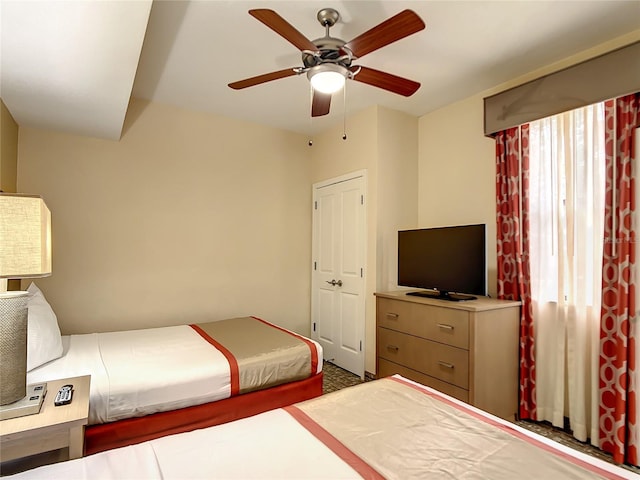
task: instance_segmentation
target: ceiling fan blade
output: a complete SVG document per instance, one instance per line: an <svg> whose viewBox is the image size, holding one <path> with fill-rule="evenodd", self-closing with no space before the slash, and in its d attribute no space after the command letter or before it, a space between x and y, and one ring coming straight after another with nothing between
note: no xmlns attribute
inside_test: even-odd
<svg viewBox="0 0 640 480"><path fill-rule="evenodd" d="M230 83L228 85L230 88L238 90L257 85L271 81L295 75L298 73L292 68L288 68L290 69L286 69L265 74Z"/></svg>
<svg viewBox="0 0 640 480"><path fill-rule="evenodd" d="M345 45L356 57L360 58L369 53L415 33L425 28L425 24L419 16L411 10L405 10L399 13L360 35L346 44Z"/></svg>
<svg viewBox="0 0 640 480"><path fill-rule="evenodd" d="M312 117L316 117L326 115L330 112L331 94L322 93L314 90L313 94L312 107L312 111L311 113Z"/></svg>
<svg viewBox="0 0 640 480"><path fill-rule="evenodd" d="M420 88L421 84L417 82L394 75L363 66L351 67L352 72L357 72L358 68L361 70L352 78L354 80L386 90L407 97L412 95Z"/></svg>
<svg viewBox="0 0 640 480"><path fill-rule="evenodd" d="M305 50L316 51L317 49L316 45L313 43L277 13L275 11L268 9L255 9L249 10L249 14L261 22L298 48L301 51Z"/></svg>

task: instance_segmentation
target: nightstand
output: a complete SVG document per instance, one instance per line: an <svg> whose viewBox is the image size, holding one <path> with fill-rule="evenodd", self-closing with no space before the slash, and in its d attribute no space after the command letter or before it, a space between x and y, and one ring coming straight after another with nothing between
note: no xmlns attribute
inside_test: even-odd
<svg viewBox="0 0 640 480"><path fill-rule="evenodd" d="M69 459L78 458L83 455L84 441L84 427L88 421L90 376L81 376L47 382L47 392L39 413L0 421L0 461L4 462L58 449L68 448ZM59 406L54 406L54 400L59 389L65 384L72 384L74 390L71 404Z"/></svg>

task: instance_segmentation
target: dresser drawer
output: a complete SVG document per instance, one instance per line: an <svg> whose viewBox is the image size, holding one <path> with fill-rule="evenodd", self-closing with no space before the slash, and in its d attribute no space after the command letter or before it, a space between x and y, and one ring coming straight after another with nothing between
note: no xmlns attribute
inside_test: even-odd
<svg viewBox="0 0 640 480"><path fill-rule="evenodd" d="M442 307L406 302L383 298L377 298L377 321L379 326L464 349L469 349L469 314L465 311Z"/></svg>
<svg viewBox="0 0 640 480"><path fill-rule="evenodd" d="M377 348L379 357L397 364L405 366L411 366L411 368L438 379L465 389L469 388L468 372L469 368L469 356L468 351L410 335L405 334L385 328L377 327Z"/></svg>
<svg viewBox="0 0 640 480"><path fill-rule="evenodd" d="M413 308L413 304L406 302L398 301L382 298L377 298L377 319L378 325L387 328L408 333L413 333L415 321L412 316Z"/></svg>
<svg viewBox="0 0 640 480"><path fill-rule="evenodd" d="M396 374L398 374L406 378L430 387L465 402L469 402L469 391L421 373L411 369L380 358L378 361L378 378L387 377Z"/></svg>

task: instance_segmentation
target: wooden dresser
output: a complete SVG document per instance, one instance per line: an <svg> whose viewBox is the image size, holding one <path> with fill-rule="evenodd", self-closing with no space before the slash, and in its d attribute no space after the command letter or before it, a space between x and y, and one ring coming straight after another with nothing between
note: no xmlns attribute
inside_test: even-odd
<svg viewBox="0 0 640 480"><path fill-rule="evenodd" d="M378 378L398 374L436 389L484 410L509 420L513 420L518 408L518 368L519 322L520 302L498 300L480 296L477 300L457 302L405 295L406 291L392 292L376 293L377 311L377 346L376 365Z"/></svg>

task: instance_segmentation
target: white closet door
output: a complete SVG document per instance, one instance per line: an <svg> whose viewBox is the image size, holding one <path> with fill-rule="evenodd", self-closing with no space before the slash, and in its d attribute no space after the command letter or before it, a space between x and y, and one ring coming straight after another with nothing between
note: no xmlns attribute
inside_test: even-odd
<svg viewBox="0 0 640 480"><path fill-rule="evenodd" d="M360 376L364 377L364 341L365 303L364 299L365 285L364 269L366 238L365 222L366 212L364 197L365 185L364 173L352 177L339 179L314 186L313 248L312 293L312 337L323 346L325 359Z"/></svg>

